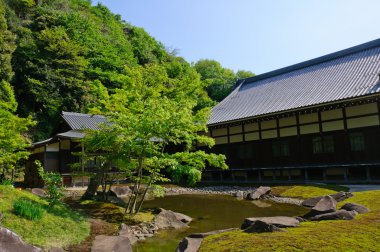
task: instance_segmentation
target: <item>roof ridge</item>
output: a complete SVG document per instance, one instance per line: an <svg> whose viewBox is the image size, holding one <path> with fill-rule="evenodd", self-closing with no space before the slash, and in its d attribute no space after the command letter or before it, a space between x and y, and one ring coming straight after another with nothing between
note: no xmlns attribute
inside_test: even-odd
<svg viewBox="0 0 380 252"><path fill-rule="evenodd" d="M73 112L62 111L62 116L67 115L76 116L91 117L99 117L104 118L106 117L102 115L90 114L83 113Z"/></svg>
<svg viewBox="0 0 380 252"><path fill-rule="evenodd" d="M245 80L245 84L251 83L257 81L273 77L286 73L294 71L311 66L330 61L356 53L370 49L380 46L380 39L376 39L371 41L341 50L308 60L288 66L251 77L237 80L237 82Z"/></svg>

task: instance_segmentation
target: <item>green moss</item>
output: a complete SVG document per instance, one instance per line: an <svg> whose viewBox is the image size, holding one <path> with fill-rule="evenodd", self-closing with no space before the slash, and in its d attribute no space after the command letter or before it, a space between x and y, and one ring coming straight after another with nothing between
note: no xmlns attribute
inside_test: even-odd
<svg viewBox="0 0 380 252"><path fill-rule="evenodd" d="M89 235L90 229L89 223L80 215L72 211L64 205L57 205L53 207L48 206L48 202L26 191L15 189L9 186L0 186L0 210L3 214L3 226L15 232L23 238L27 242L44 248L57 247L63 247L81 242L83 240ZM44 216L40 220L32 221L15 215L13 211L13 203L19 198L27 199L44 208L45 212Z"/></svg>
<svg viewBox="0 0 380 252"><path fill-rule="evenodd" d="M343 186L333 185L326 185L322 184L318 185L315 184L311 185L303 185L281 186L276 186L272 188L272 192L273 194L285 197L289 197L302 198L304 199L314 197L331 194L337 193L339 191L348 191L348 188Z"/></svg>
<svg viewBox="0 0 380 252"><path fill-rule="evenodd" d="M333 221L307 222L301 223L301 226L296 228L288 228L286 232L281 232L254 234L248 234L241 231L236 231L210 236L205 239L202 243L200 252L216 251L306 251L380 251L380 243L377 241L380 236L380 190L375 191L358 192L351 198L339 203L338 207L349 202L353 202L361 204L370 208L372 212L359 215L353 220L349 221ZM298 190L302 196L322 196L318 192L327 192L318 187L311 187L296 186L291 188L287 188L283 193L292 188L291 195L295 195Z"/></svg>

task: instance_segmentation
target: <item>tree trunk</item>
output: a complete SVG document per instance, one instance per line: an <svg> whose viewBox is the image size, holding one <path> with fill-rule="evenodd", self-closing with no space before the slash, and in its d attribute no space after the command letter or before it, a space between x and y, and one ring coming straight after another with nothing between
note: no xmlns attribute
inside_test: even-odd
<svg viewBox="0 0 380 252"><path fill-rule="evenodd" d="M101 183L102 176L102 172L97 172L95 176L90 178L90 181L85 193L83 195L81 198L81 200L90 200L94 199L96 193L98 188Z"/></svg>
<svg viewBox="0 0 380 252"><path fill-rule="evenodd" d="M153 181L153 176L151 176L149 182L146 187L142 196L141 201L140 201L137 209L136 212L137 214L141 209L142 205L148 190L149 190L150 187Z"/></svg>

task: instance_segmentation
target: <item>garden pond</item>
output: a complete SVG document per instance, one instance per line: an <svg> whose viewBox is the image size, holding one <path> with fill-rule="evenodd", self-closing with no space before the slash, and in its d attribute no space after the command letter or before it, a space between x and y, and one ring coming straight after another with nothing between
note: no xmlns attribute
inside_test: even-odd
<svg viewBox="0 0 380 252"><path fill-rule="evenodd" d="M207 232L215 230L231 228L239 228L245 218L250 217L279 216L298 216L306 213L307 209L303 207L290 204L275 203L270 201L256 201L238 200L232 196L224 195L197 195L192 194L188 195L182 195L166 196L163 198L158 198L144 202L144 209L158 208L158 207L185 214L193 218L193 221L189 224L190 228L183 230L168 230L160 231L153 237L137 243L134 247L134 251L139 252L166 252L175 251L178 244L183 238L190 234Z"/></svg>

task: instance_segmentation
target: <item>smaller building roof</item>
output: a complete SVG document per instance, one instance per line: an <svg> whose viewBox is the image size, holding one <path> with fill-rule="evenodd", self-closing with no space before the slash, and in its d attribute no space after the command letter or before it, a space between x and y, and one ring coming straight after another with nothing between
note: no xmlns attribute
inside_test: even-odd
<svg viewBox="0 0 380 252"><path fill-rule="evenodd" d="M100 115L83 114L83 113L68 112L62 111L62 116L63 120L67 123L72 130L80 130L91 129L95 130L99 129L99 125L106 122L107 120L104 116Z"/></svg>

